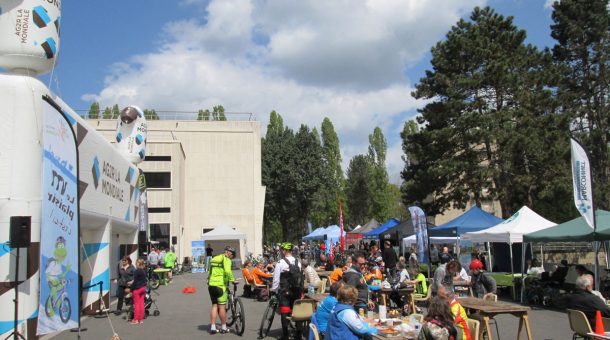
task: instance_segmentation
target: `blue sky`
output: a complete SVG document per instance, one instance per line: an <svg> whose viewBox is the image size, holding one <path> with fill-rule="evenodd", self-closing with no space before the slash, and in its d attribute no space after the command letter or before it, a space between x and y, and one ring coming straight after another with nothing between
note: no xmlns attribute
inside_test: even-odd
<svg viewBox="0 0 610 340"><path fill-rule="evenodd" d="M194 111L222 104L228 112L252 112L262 123L264 132L270 110L277 110L294 130L302 123L317 127L326 115L332 120L340 137L345 171L351 156L366 152L368 136L375 126L381 126L388 141L387 163L391 178L395 181L402 166L399 132L404 122L414 116L423 103L410 97L411 90L429 67L430 49L460 17L468 17L474 6L491 6L501 14L514 16L514 23L528 32L528 41L541 48L554 45L550 37L551 11L546 0L434 0L354 1L218 0L214 1L109 0L96 2L82 1L63 1L62 30L59 59L55 71L40 78L74 109L87 109L92 101L99 101L103 106L117 103L121 106L132 104L159 110Z"/></svg>

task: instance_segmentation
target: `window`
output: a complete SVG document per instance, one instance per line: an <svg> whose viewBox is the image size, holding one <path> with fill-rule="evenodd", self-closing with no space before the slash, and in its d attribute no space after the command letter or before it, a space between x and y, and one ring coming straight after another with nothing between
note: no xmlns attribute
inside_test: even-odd
<svg viewBox="0 0 610 340"><path fill-rule="evenodd" d="M146 181L147 188L171 188L171 172L146 172L144 173Z"/></svg>
<svg viewBox="0 0 610 340"><path fill-rule="evenodd" d="M167 213L171 212L171 208L169 207L157 207L153 208L148 208L148 212L151 213Z"/></svg>
<svg viewBox="0 0 610 340"><path fill-rule="evenodd" d="M171 156L146 156L145 159L145 161L171 161Z"/></svg>
<svg viewBox="0 0 610 340"><path fill-rule="evenodd" d="M169 223L165 223L161 224L150 224L150 240L159 242L159 247L165 248L169 247L169 243L170 225Z"/></svg>

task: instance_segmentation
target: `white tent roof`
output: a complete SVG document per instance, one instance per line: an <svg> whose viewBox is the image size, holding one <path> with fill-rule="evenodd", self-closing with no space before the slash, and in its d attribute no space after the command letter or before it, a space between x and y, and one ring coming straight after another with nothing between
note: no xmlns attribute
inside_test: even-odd
<svg viewBox="0 0 610 340"><path fill-rule="evenodd" d="M231 226L221 225L216 227L212 230L203 234L201 240L229 240L242 239L246 239L246 235L235 230Z"/></svg>
<svg viewBox="0 0 610 340"><path fill-rule="evenodd" d="M477 232L471 232L463 234L461 239L470 240L474 242L494 242L523 243L523 235L555 226L557 224L548 220L537 214L526 206L524 206L508 219L497 225Z"/></svg>
<svg viewBox="0 0 610 340"><path fill-rule="evenodd" d="M457 241L457 237L453 236L454 237L429 237L429 240L431 244L455 244ZM403 238L403 247L406 248L410 247L412 244L416 244L416 235L411 235L411 236Z"/></svg>

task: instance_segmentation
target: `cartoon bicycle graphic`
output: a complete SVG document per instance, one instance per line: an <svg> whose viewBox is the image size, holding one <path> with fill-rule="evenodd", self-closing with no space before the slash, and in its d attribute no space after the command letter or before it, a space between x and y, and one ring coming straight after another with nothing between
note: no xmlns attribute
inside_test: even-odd
<svg viewBox="0 0 610 340"><path fill-rule="evenodd" d="M62 322L66 323L70 320L71 310L71 304L68 295L67 288L71 281L71 280L65 278L70 270L70 265L68 262L64 271L62 264L66 258L67 254L67 250L65 249L66 242L64 238L60 236L56 241L54 253L54 257L48 260L45 271L46 280L50 288L50 293L45 304L45 314L50 318L55 315L55 311L58 309L59 315Z"/></svg>

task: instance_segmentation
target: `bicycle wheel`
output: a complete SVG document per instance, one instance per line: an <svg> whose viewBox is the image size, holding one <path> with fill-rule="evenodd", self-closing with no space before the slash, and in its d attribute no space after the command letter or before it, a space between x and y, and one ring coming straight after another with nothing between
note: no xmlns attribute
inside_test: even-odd
<svg viewBox="0 0 610 340"><path fill-rule="evenodd" d="M149 283L151 288L154 290L158 289L160 285L160 280L159 276L155 273L153 273L150 278L150 279Z"/></svg>
<svg viewBox="0 0 610 340"><path fill-rule="evenodd" d="M233 311L234 315L234 322L235 326L236 334L240 336L244 334L245 328L245 314L243 304L241 300L242 299L236 298L235 301Z"/></svg>
<svg viewBox="0 0 610 340"><path fill-rule="evenodd" d="M235 322L236 318L236 316L234 304L234 300L232 295L229 291L228 294L226 306L227 322L227 326L231 327Z"/></svg>
<svg viewBox="0 0 610 340"><path fill-rule="evenodd" d="M277 306L277 302L275 301L271 301L266 309L262 319L261 322L259 330L259 339L262 339L266 337L272 325L276 310Z"/></svg>

